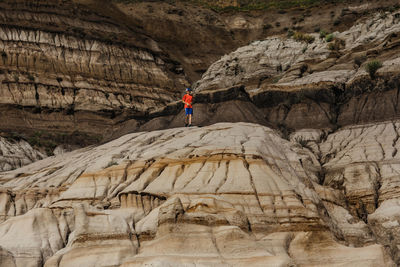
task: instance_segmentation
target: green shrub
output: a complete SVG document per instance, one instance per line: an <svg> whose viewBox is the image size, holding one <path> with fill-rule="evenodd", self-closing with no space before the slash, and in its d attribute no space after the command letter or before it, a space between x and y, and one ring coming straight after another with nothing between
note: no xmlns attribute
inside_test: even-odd
<svg viewBox="0 0 400 267"><path fill-rule="evenodd" d="M312 36L304 33L298 32L294 32L293 37L294 40L298 41L307 42L305 43L310 43L314 42L315 38Z"/></svg>
<svg viewBox="0 0 400 267"><path fill-rule="evenodd" d="M322 30L320 30L319 33L320 38L322 39L326 37L327 33L326 31Z"/></svg>
<svg viewBox="0 0 400 267"><path fill-rule="evenodd" d="M375 75L378 69L382 67L382 63L380 61L376 60L372 60L365 65L365 69L369 74L371 78L371 79L375 79Z"/></svg>
<svg viewBox="0 0 400 267"><path fill-rule="evenodd" d="M328 36L327 34L325 38L326 42L330 42L334 39L334 35L332 34L328 34Z"/></svg>

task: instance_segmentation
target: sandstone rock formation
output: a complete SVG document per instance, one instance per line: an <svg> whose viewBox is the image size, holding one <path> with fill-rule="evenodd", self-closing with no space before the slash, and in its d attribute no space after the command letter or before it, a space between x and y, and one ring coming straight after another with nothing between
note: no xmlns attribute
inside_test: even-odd
<svg viewBox="0 0 400 267"><path fill-rule="evenodd" d="M348 21L377 6L357 5L342 10L343 21L331 42L315 33L308 34L308 43L297 22L295 36L277 35L267 38L266 15L235 13L220 14L184 3L130 3L86 0L29 2L0 0L0 107L1 111L0 130L9 134L18 133L23 139L17 141L0 137L0 266L259 266L400 266L399 135L399 75L400 11L395 8L371 15L354 23ZM183 116L179 93L217 57L253 39L261 39L224 56L212 65L195 85L195 124L206 127L182 128ZM54 141L45 148L55 155L47 157L23 140L32 135ZM373 78L363 68L372 59L379 59L384 64ZM208 48L213 42L206 37L219 32L214 48L207 57L204 46L195 53L192 45L203 42ZM182 38L199 29L199 34L179 45L170 38ZM314 25L306 13L305 31ZM188 16L194 22L177 30Z"/></svg>
<svg viewBox="0 0 400 267"><path fill-rule="evenodd" d="M346 31L333 33L333 41L328 42L317 34L307 34L315 39L310 43L285 36L274 36L261 41L256 41L229 54L224 56L210 67L200 80L195 83L195 107L194 120L197 125L208 125L222 121L233 122L247 121L274 127L286 133L296 130L312 128L317 129L336 129L341 126L380 121L399 118L398 104L399 78L399 63L398 52L400 11L393 11L384 13L376 13L370 18L360 21ZM151 112L149 121L139 127L140 131L161 128L178 127L182 125L184 115L179 102L175 102ZM383 65L372 80L364 67L373 59L381 61Z"/></svg>
<svg viewBox="0 0 400 267"><path fill-rule="evenodd" d="M0 107L2 115L0 122L0 129L31 135L36 131L45 131L58 134L60 140L63 134L71 136L71 144L78 143L75 134L89 135L89 143L98 142L112 127L118 121L130 119L133 129L145 114L159 106L176 100L180 95L179 91L188 83L183 73L176 73L175 68L179 68L179 63L175 62L159 48L155 41L141 33L132 34L132 30L93 10L82 4L71 1L47 1L32 3L28 1L1 1L0 6L0 20L2 24L0 28Z"/></svg>
<svg viewBox="0 0 400 267"><path fill-rule="evenodd" d="M346 30L360 18L370 17L369 12L378 8L393 7L395 0L387 0L360 5L359 1L350 1L350 6L339 1L331 3L315 3L324 7L313 5L300 9L281 9L253 10L249 13L237 12L216 12L209 8L210 4L225 7L233 4L238 7L250 2L212 1L126 1L62 0L50 1L3 0L0 4L0 110L2 117L0 128L1 132L17 132L27 139L39 131L46 132L41 138L51 135L56 145L65 144L83 146L113 139L135 131L161 129L177 126L182 116L179 112L182 107L173 101L180 99L182 89L198 79L215 60L235 49L255 40L263 40L271 35L286 34L287 28L295 28L309 33L318 28L332 31L333 29ZM256 72L251 81L244 79L239 88L244 85L247 93L251 87L260 83L261 91L245 104L238 102L235 96L214 99L214 92L209 92L199 98L201 112L195 113L199 126L226 121L245 121L294 128L307 128L309 119L301 121L297 110L314 112L322 110L316 103L303 103L290 112L292 104L302 98L296 93L286 97L286 89L280 87L271 91L266 89L270 75L277 71L270 67L278 65L264 56L262 64L266 69ZM302 69L303 63L310 66L304 74L314 71L311 82L326 75L318 70L331 67L330 75L335 79L351 68L342 66L361 51L362 47L355 48L337 61L321 44L316 55L312 55L311 47L289 41L283 41L290 44L293 57L300 63L290 69L279 82L293 80ZM320 105L325 112L313 124L330 127L335 127L337 101L329 94L323 92L325 101ZM396 38L387 31L381 31L386 41L375 43L369 53L370 57L381 54L380 46L394 55L396 51ZM368 39L358 38L357 29L352 29L346 38L354 44L361 45ZM227 104L231 112L218 116L221 101L236 100ZM314 64L306 58L325 58L329 57L320 64ZM231 73L247 71L244 67L236 68L233 61ZM247 119L255 108L261 108L260 115ZM383 27L391 28L390 21L385 20L385 25L379 24L377 30ZM304 62L296 53L306 49ZM289 106L282 103L282 98L290 99ZM215 115L211 123L208 118L204 113ZM267 99L276 99L274 107ZM277 79L284 73L278 73L271 80ZM361 36L367 36L364 28ZM335 27L334 20L341 22ZM206 85L207 74L202 82ZM372 29L371 34L378 32Z"/></svg>
<svg viewBox="0 0 400 267"><path fill-rule="evenodd" d="M0 171L7 171L18 168L36 161L44 158L47 156L32 148L29 143L23 140L16 141L14 140L7 140L6 138L0 137Z"/></svg>
<svg viewBox="0 0 400 267"><path fill-rule="evenodd" d="M385 155L391 157L393 141L392 137L398 133L391 122L380 126L363 126L345 128L324 138L324 131L304 130L292 135L292 142L285 140L275 130L254 124L242 123L221 123L202 128L183 128L130 134L98 147L90 147L51 157L13 171L3 172L0 179L2 189L0 207L3 222L0 226L0 242L3 258L20 266L71 266L84 265L107 266L141 266L145 265L172 266L204 265L239 266L251 265L258 266L337 266L341 265L362 266L393 266L399 261L395 244L397 224L392 206L396 201L396 176L389 173L382 177L386 164L379 155L358 148L369 146L374 151L375 137L365 138L367 132L379 134L386 130L385 138L377 138L377 149L381 143ZM362 164L357 156L370 158ZM394 155L389 166L394 166ZM365 180L354 180L361 175Z"/></svg>
<svg viewBox="0 0 400 267"><path fill-rule="evenodd" d="M223 57L209 68L197 85L197 91L219 89L245 85L250 94L258 94L252 90L267 89L266 86L271 85L269 78L279 77L274 83L277 87L286 85L291 86L295 91L295 86L319 84L324 82L339 83L350 82L359 76L367 74L363 68L355 69L354 56L354 50L362 48L367 51L360 52L366 56L371 48L379 49L376 54L386 53L393 48L395 35L400 31L398 11L393 13L377 14L372 18L357 24L343 32L334 32L333 35L344 42L339 51L341 58L332 58L333 49L329 49L329 43L323 38L319 38L320 34L309 34L316 39L311 44L297 39L282 37L272 37L262 41L256 41L248 46L242 47L228 55ZM397 57L391 57L386 64L386 68L380 70L381 73L395 71L397 67ZM300 71L301 66L309 63L300 75L295 72ZM351 56L352 58L345 58Z"/></svg>
<svg viewBox="0 0 400 267"><path fill-rule="evenodd" d="M257 107L266 121L273 125L290 129L315 128L336 128L340 126L399 118L397 93L399 89L399 66L398 49L400 26L399 28L400 12L396 12L376 14L371 18L355 25L346 31L333 33L334 41L328 42L317 34L308 34L316 39L311 43L280 36L254 42L248 46L239 49L214 63L196 84L196 91L202 95L213 94L228 88L241 88L247 95L248 100ZM375 79L370 78L364 67L371 59L377 59L383 62L383 67L379 69Z"/></svg>

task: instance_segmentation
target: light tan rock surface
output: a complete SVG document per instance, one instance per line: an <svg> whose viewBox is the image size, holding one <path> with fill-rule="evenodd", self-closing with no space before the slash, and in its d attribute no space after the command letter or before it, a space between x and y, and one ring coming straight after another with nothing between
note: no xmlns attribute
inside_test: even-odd
<svg viewBox="0 0 400 267"><path fill-rule="evenodd" d="M15 141L17 140L8 140L0 136L0 171L6 171L14 169L31 163L46 157L47 156L31 147L29 143L23 140Z"/></svg>
<svg viewBox="0 0 400 267"><path fill-rule="evenodd" d="M335 38L331 44L313 34L315 41L309 44L281 36L270 37L241 48L213 64L196 85L194 122L212 126L150 131L156 129L181 126L183 119L179 90L190 83L185 69L191 77L198 75L209 61L228 47L236 47L244 40L254 40L265 23L257 14L217 16L209 10L196 17L197 10L180 5L173 7L168 3L108 4L104 1L81 0L52 2L46 0L34 2L0 0L0 94L1 130L29 134L44 130L42 137L81 145L98 143L103 136L113 141L68 152L73 146L58 146L51 157L23 166L44 156L22 141L18 144L1 139L0 206L0 266L329 266L400 266L399 165L399 74L400 12L395 9L370 16L334 33ZM187 45L200 42L211 32L224 32L231 37L217 40L213 51L203 59L204 47L197 54ZM376 58L384 63L374 79L363 69L367 61ZM180 46L168 41L194 33L204 23L211 26ZM370 10L372 5L341 9L342 17ZM189 13L195 23L172 35ZM169 22L158 27L160 18ZM107 16L101 8L111 7ZM253 123L216 123L221 121ZM144 21L155 23L142 26ZM264 126L274 126L278 131Z"/></svg>
<svg viewBox="0 0 400 267"><path fill-rule="evenodd" d="M339 140L340 132L332 134L322 143L322 131L296 133L292 142L282 139L276 131L255 124L241 123L221 123L202 128L183 128L130 134L100 146L77 150L48 158L13 171L1 173L0 211L4 222L0 224L0 244L5 258L14 260L18 267L28 263L32 266L71 266L84 265L107 266L141 266L145 265L168 266L186 266L194 264L208 266L293 266L328 266L337 266L349 264L356 266L394 266L395 248L387 249L383 234L376 234L385 224L395 228L395 223L376 215L374 226L362 219L348 200L348 192L321 179L322 170L328 170L329 162L320 165L322 154L313 153L308 146L301 147L300 136L324 155L330 154L332 140ZM369 203L369 188L351 193L352 198ZM12 229L26 229L26 233ZM26 242L20 239L27 236Z"/></svg>
<svg viewBox="0 0 400 267"><path fill-rule="evenodd" d="M399 178L397 169L399 165L398 145L399 127L399 121L393 121L366 125L346 127L328 136L327 140L320 146L324 171L323 184L342 191L351 214L360 218L367 223L379 242L389 248L398 260L399 254L397 245L399 241L398 207L399 189L398 191Z"/></svg>
<svg viewBox="0 0 400 267"><path fill-rule="evenodd" d="M372 48L381 49L377 54L385 51L380 46L387 46L393 42L393 35L400 31L398 12L383 14L375 13L372 18L357 24L345 31L332 33L334 37L344 42L339 50L341 54L336 58L332 57L333 51L329 47L329 43L324 38L320 38L318 34L312 33L308 35L316 39L311 44L303 41L281 36L268 38L262 41L256 41L247 46L242 47L223 57L212 65L196 84L196 91L201 91L226 88L236 86L245 85L250 95L258 94L260 90L273 90L268 85L277 89L281 86L283 91L294 90L299 90L298 85L310 86L314 84L329 83L345 84L351 81L356 77L367 74L364 68L355 69L351 60L357 55L352 55L355 49L362 47L367 51L360 55L367 57L368 50ZM398 72L398 61L392 57L384 65L388 66L386 71L392 70ZM273 82L268 78L280 78ZM385 73L385 67L379 71ZM299 71L304 64L303 72ZM348 58L346 63L346 53ZM391 47L385 49L390 50Z"/></svg>
<svg viewBox="0 0 400 267"><path fill-rule="evenodd" d="M200 82L199 88L209 88L197 100L196 122L203 126L219 122L251 122L295 129L315 127L332 127L396 116L399 112L387 105L394 93L384 93L398 77L386 77L381 83L370 85L368 91L358 78L364 79L363 67L354 66L354 58L368 59L379 58L395 73L398 68L398 34L395 0L370 1L365 5L356 0L330 3L308 3L302 8L277 10L273 8L248 12L216 12L209 7L226 7L233 4L236 8L251 4L228 1L151 1L40 0L34 3L24 0L3 0L0 4L0 115L0 131L18 133L27 139L39 131L48 132L41 137L42 141L50 137L55 143L51 151L59 144L84 146L114 139L130 132L171 128L181 125L182 105L177 103L185 87L194 82L220 57L240 48L213 65ZM329 45L317 37L315 43L296 42L285 37L290 27L309 33L319 29L333 32L346 43L335 51L328 50ZM362 92L364 98L375 87L385 102L376 113L359 117L350 115L360 113L353 107L363 107L363 100L348 94L342 104L343 82L352 80L349 92ZM231 86L244 87L240 95L218 94L210 89L229 90ZM378 8L387 8L392 13L370 14ZM379 71L380 77L390 72L386 67ZM349 108L341 105L350 100L354 102ZM306 115L319 113L317 119ZM311 89L305 95L302 89Z"/></svg>
<svg viewBox="0 0 400 267"><path fill-rule="evenodd" d="M255 41L224 56L213 64L194 85L195 90L194 119L197 125L204 126L219 122L252 122L277 128L287 135L294 130L309 129L336 129L342 126L383 121L400 118L398 94L400 79L398 50L400 39L399 29L400 12L395 9L394 11L373 13L368 18L357 21L351 28L338 32L333 32L333 41L328 42L318 34L301 32L295 33L311 36L315 40L309 43L282 35L268 37L260 41ZM179 108L179 102L174 102L151 113L152 119L138 128L144 130L150 130L156 127L165 128L182 126L184 111ZM371 60L378 60L383 64L373 79L364 68Z"/></svg>
<svg viewBox="0 0 400 267"><path fill-rule="evenodd" d="M218 103L229 95L220 92L241 87L243 101L250 101L265 119L257 122L265 125L264 121L286 131L313 128L336 128L340 126L389 120L399 118L398 100L399 69L398 48L400 27L399 26L400 15L399 11L390 12L374 13L370 18L360 21L350 28L340 32L333 32L334 39L330 43L315 33L296 33L314 37L314 41L309 43L285 36L274 36L252 43L224 56L209 67L200 80L195 83L196 97L201 99L207 95L219 95L223 97L207 97ZM364 68L370 60L380 60L384 66L378 70L375 79L371 78Z"/></svg>

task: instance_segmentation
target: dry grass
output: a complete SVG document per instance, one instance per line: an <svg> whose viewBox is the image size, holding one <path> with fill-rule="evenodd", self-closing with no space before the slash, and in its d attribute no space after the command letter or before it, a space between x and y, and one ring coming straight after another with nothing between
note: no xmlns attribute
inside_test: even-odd
<svg viewBox="0 0 400 267"><path fill-rule="evenodd" d="M280 10L294 8L307 8L320 5L326 3L326 1L320 0L216 0L169 0L162 2L167 2L173 4L177 2L184 2L192 4L201 6L212 9L218 12L231 11L244 11L257 10L278 9ZM117 2L132 3L145 2L144 0L112 0ZM330 3L338 3L343 2L346 0L331 0Z"/></svg>
<svg viewBox="0 0 400 267"><path fill-rule="evenodd" d="M293 37L294 40L308 43L313 43L315 39L314 37L308 34L303 33L299 32L294 32Z"/></svg>

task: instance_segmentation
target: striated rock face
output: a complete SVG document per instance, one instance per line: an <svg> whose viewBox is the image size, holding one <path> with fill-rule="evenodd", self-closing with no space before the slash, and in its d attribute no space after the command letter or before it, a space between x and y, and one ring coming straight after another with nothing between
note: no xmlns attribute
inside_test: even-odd
<svg viewBox="0 0 400 267"><path fill-rule="evenodd" d="M7 171L18 168L36 161L44 158L47 156L32 148L26 141L22 140L17 141L13 140L7 140L6 138L0 137L0 171Z"/></svg>
<svg viewBox="0 0 400 267"><path fill-rule="evenodd" d="M247 95L247 101L255 105L265 121L277 127L295 130L306 128L329 128L334 129L340 126L379 121L398 118L399 67L398 49L400 26L399 28L400 13L396 12L379 14L355 25L346 31L333 33L334 40L329 43L317 34L309 34L316 39L312 43L308 43L280 36L268 38L262 41L256 41L225 56L211 66L195 86L197 94L202 96L239 88ZM373 59L380 60L384 66L377 71L375 79L371 79L365 69L367 62Z"/></svg>
<svg viewBox="0 0 400 267"><path fill-rule="evenodd" d="M320 177L320 184L332 188L343 195L339 198L345 201L349 214L364 221L378 242L388 248L394 259L399 263L398 238L399 225L398 220L398 191L399 176L397 171L399 162L398 150L399 124L398 120L378 123L359 125L345 127L329 135L322 138L323 142L319 142L318 132L311 132L305 131L292 138L300 140L302 144L317 155L322 166L322 171Z"/></svg>
<svg viewBox="0 0 400 267"><path fill-rule="evenodd" d="M197 85L196 90L200 91L233 87L243 85L252 93L252 89L266 89L266 85L271 85L269 78L278 78L274 83L276 88L286 85L292 87L294 91L298 85L311 85L325 82L340 83L353 82L355 77L365 75L365 68L355 69L353 60L356 55L351 55L358 50L367 50L358 55L368 56L372 47L377 50L376 54L383 54L395 48L394 43L397 34L400 30L399 22L400 18L397 12L393 13L387 13L383 16L378 14L374 17L357 24L343 32L334 32L333 35L344 42L338 47L340 54L335 58L332 54L336 50L329 49L329 45L324 38L319 38L319 34L309 34L316 39L311 44L291 38L271 37L263 41L256 41L247 46L238 49L230 54L223 57L209 68ZM394 72L398 61L397 57L392 57L379 72ZM295 73L305 64L305 68L301 74ZM347 59L343 56L352 57Z"/></svg>
<svg viewBox="0 0 400 267"><path fill-rule="evenodd" d="M153 130L181 126L183 119L179 92L224 50L260 36L266 18L249 15L219 15L180 3L175 6L169 3L112 3L88 0L27 2L0 0L0 130L12 136L17 133L23 138L34 136L50 140L46 149L55 155L49 157L35 150L26 141L13 141L0 137L0 266L261 266L400 266L399 135L399 75L400 13L394 9L359 22L349 29L335 33L331 43L315 34L311 44L280 36L270 37L241 48L215 62L196 84L194 123L200 127ZM384 64L375 75L369 76L364 67L374 57ZM185 40L180 46L170 42L171 38L180 39L201 28L196 38ZM186 48L203 40L207 47L216 42L209 56L203 56L207 48ZM178 30L186 15L193 18L193 23ZM341 13L370 9L351 6ZM214 40L206 38L213 32L224 33ZM110 139L115 139L96 146L78 147ZM168 23L159 24L166 12ZM236 0L229 4L240 6Z"/></svg>
<svg viewBox="0 0 400 267"><path fill-rule="evenodd" d="M202 128L183 128L130 134L98 147L90 147L47 158L34 164L1 174L0 213L4 222L0 224L0 245L3 257L19 266L76 266L80 265L111 266L141 266L145 265L170 266L185 266L193 264L231 266L292 266L328 266L348 265L355 266L393 266L398 262L396 246L389 243L388 231L382 229L387 226L396 231L395 218L386 207L395 202L396 195L387 193L396 183L385 184L385 179L378 178L383 169L382 159L369 158L376 163L362 167L356 155L363 157L357 146L372 145L369 140L356 133L357 129L346 128L328 136L325 141L323 131L305 130L292 135L292 142L282 139L276 131L255 124L241 123L221 123ZM367 182L354 182L354 170L369 172ZM380 141L383 147L392 148L393 139L387 137ZM390 128L392 124L382 124L383 128L397 133L397 128ZM380 131L367 125L361 131ZM358 163L345 162L342 166L338 161L348 159ZM374 179L379 179L380 187L376 190ZM342 157L340 153L355 154L351 157ZM354 139L355 145L345 145Z"/></svg>
<svg viewBox="0 0 400 267"><path fill-rule="evenodd" d="M92 138L91 143L98 142L101 137L113 134L112 125L131 118L131 128L135 129L138 123L146 113L179 98L180 92L187 82L184 73L176 73L170 70L179 67L179 63L173 61L159 48L154 40L139 33L134 34L127 26L120 24L88 7L71 1L57 1L51 2L41 1L34 3L23 1L5 1L0 4L0 20L2 24L0 28L0 106L2 117L0 128L4 131L12 131L29 134L39 130L71 136L70 143L80 143L73 135L77 133L88 135ZM113 16L117 10L113 10L111 5L110 10Z"/></svg>
<svg viewBox="0 0 400 267"><path fill-rule="evenodd" d="M241 48L213 64L196 85L194 123L203 126L221 122L250 122L281 129L285 132L306 128L336 128L340 126L397 118L398 65L399 17L393 6L396 1L386 0L359 6L358 1L348 8L342 4L324 4L325 10L313 5L305 10L287 10L285 14L273 9L246 13L238 12L218 13L203 5L210 2L164 1L115 1L74 0L58 1L39 0L35 2L3 0L0 4L0 112L0 131L7 134L16 133L26 140L41 133L40 140L52 140L43 149L50 155L58 145L81 147L114 139L131 132L165 129L182 126L183 116L182 105L179 101L183 89L200 77L210 65L223 55L255 40L262 40ZM335 28L331 14L339 14L341 32L334 32L336 39L329 44L315 34L316 39L312 45L286 38L286 28L293 27L309 32L318 27L326 30ZM367 78L362 62L376 57L384 63L375 80ZM392 5L391 11L355 23L357 18L366 16L368 10ZM217 2L221 8L229 5L240 6L244 3ZM302 20L293 23L292 18L302 16ZM382 99L381 103L374 103L376 98Z"/></svg>
<svg viewBox="0 0 400 267"><path fill-rule="evenodd" d="M359 0L348 3L323 3L323 8L312 4L303 9L278 10L269 8L262 11L218 13L208 7L225 7L231 5L237 7L252 6L251 2L223 1L149 1L42 0L33 2L22 0L2 0L0 6L0 111L3 116L0 122L0 130L7 133L16 132L27 139L39 131L48 133L55 142L54 147L60 144L78 145L82 146L116 138L135 131L171 128L181 123L181 106L174 101L180 99L182 90L200 77L210 65L223 55L255 40L262 40L271 35L286 33L285 29L293 27L309 32L318 27L327 30L335 28L344 30L369 11L394 5L398 1L386 0L359 6ZM267 50L264 42L260 42L255 51L248 51L249 47L239 49L243 53L237 59L242 62L236 67L234 60L236 56L226 61L228 75L213 76L220 72L216 68L222 61L213 66L203 78L201 88L206 87L211 83L224 90L225 86L240 88L244 86L248 94L255 87L262 89L247 103L229 103L228 114L217 116L222 102L237 100L236 97L214 99L214 92L209 91L198 98L201 112L195 113L197 125L207 125L217 122L229 122L242 121L274 125L285 125L290 128L308 128L307 120L301 121L299 113L324 111L314 124L331 127L336 124L336 100L332 100L331 94L323 93L325 101L320 105L313 103L303 103L290 112L292 104L298 100L297 93L287 97L285 87L271 90L263 90L276 80L291 82L298 78L300 72L305 79L313 71L306 83L324 79L315 76L328 76L320 70L332 67L328 81L335 80L353 67L344 67L370 40L379 41L367 53L370 57L381 56L381 51L391 51L391 59L396 53L396 37L391 35L397 20L380 19L378 23L366 24L342 34L352 52L336 60L321 41L309 46L275 37L268 39L271 44ZM339 18L341 24L336 28L333 20ZM211 122L204 113L212 114L214 118ZM249 119L251 112L260 114ZM289 99L289 105L285 105L283 99ZM301 68L305 64L309 65L308 69ZM275 99L273 107L269 99ZM255 106L263 110L255 112ZM344 122L349 122L348 118L343 117Z"/></svg>
<svg viewBox="0 0 400 267"><path fill-rule="evenodd" d="M398 186L400 181L398 176L399 160L398 149L399 121L370 125L347 127L329 136L326 141L320 148L323 155L325 179L324 184L342 190L348 203L350 213L361 218L369 224L378 241L391 249L397 260L400 256L397 245L399 241L398 233L399 229L397 214L399 206L398 200L399 194Z"/></svg>
<svg viewBox="0 0 400 267"><path fill-rule="evenodd" d="M398 48L400 30L399 25L400 11L377 13L367 19L361 20L349 29L342 32L333 32L333 41L329 42L313 33L308 36L315 39L311 44L281 35L254 42L247 46L242 47L216 61L194 85L195 90L194 123L203 126L219 122L251 122L279 129L287 135L291 132L302 129L336 129L342 126L363 123L380 122L390 119L398 119L399 68ZM150 130L177 127L182 126L184 115L181 103L172 102L149 113L148 121L138 126L138 130ZM372 79L365 69L368 62L375 59L381 61L383 65ZM121 132L129 132L133 127L128 124L119 124Z"/></svg>

